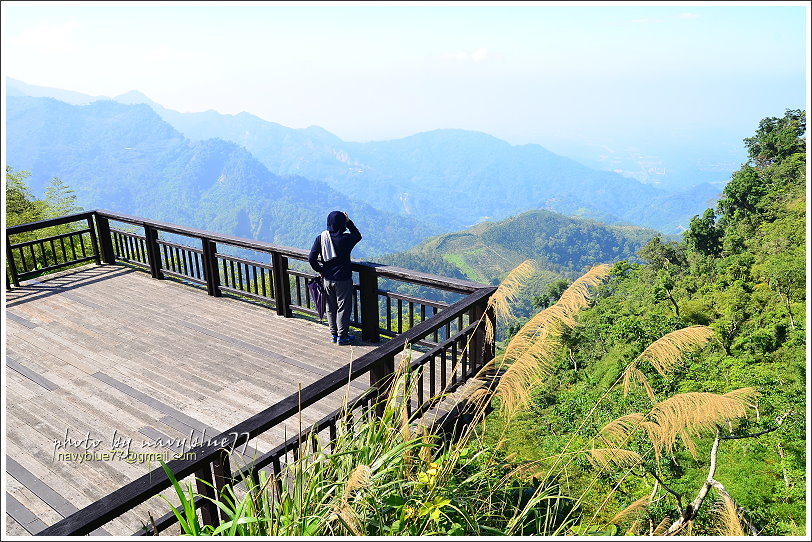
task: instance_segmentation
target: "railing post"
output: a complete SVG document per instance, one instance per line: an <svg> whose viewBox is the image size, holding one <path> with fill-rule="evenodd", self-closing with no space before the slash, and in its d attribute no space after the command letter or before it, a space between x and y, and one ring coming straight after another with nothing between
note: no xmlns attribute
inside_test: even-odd
<svg viewBox="0 0 812 542"><path fill-rule="evenodd" d="M144 225L146 248L149 262L151 277L158 279L164 279L163 274L161 271L161 264L159 248L157 243L158 237L158 232L153 226Z"/></svg>
<svg viewBox="0 0 812 542"><path fill-rule="evenodd" d="M198 493L206 498L201 503L201 517L203 525L215 527L219 526L218 513L218 506L212 501L218 499L214 489L214 482L212 474L212 464L207 464L200 470L195 473L196 484Z"/></svg>
<svg viewBox="0 0 812 542"><path fill-rule="evenodd" d="M97 213L96 218L96 224L98 232L102 263L107 264L115 264L115 253L113 249L112 237L109 224L109 221L107 217L99 216Z"/></svg>
<svg viewBox="0 0 812 542"><path fill-rule="evenodd" d="M277 314L284 317L288 318L292 317L290 285L288 275L288 259L280 253L272 252L272 262Z"/></svg>
<svg viewBox="0 0 812 542"><path fill-rule="evenodd" d="M373 400L375 407L376 416L382 416L384 411L386 401L393 384L392 380L395 368L394 359L394 354L382 360L370 370L370 387L374 386L378 388Z"/></svg>
<svg viewBox="0 0 812 542"><path fill-rule="evenodd" d="M227 450L222 449L218 456L212 464L212 468L214 477L214 485L216 492L216 498L220 499L222 495L227 494L226 487L232 483L232 474L230 468L229 454ZM225 511L220 509L220 517L221 521L226 521L230 519Z"/></svg>
<svg viewBox="0 0 812 542"><path fill-rule="evenodd" d="M495 315L493 309L488 307L488 298L481 300L472 310L471 313L472 323L481 319L482 323L477 329L472 339L470 347L471 351L469 355L470 365L473 373L480 369L484 364L493 359L495 352L495 338L486 341L486 327L490 325L495 334Z"/></svg>
<svg viewBox="0 0 812 542"><path fill-rule="evenodd" d="M19 277L16 268L16 264L13 255L11 244L10 236L6 234L6 245L7 263L11 276L12 282L15 287L19 287L20 285Z"/></svg>
<svg viewBox="0 0 812 542"><path fill-rule="evenodd" d="M363 265L359 271L360 303L362 339L371 342L379 342L380 338L379 327L378 286L378 279L376 271L374 267L369 265Z"/></svg>
<svg viewBox="0 0 812 542"><path fill-rule="evenodd" d="M215 297L221 297L222 293L220 289L220 278L216 254L217 254L215 242L205 238L201 238L202 244L205 277L208 294Z"/></svg>
<svg viewBox="0 0 812 542"><path fill-rule="evenodd" d="M93 218L94 214L92 213L88 216L87 221L89 232L91 239L91 243L93 250L96 264L99 265L101 264L101 257L100 253L99 244L97 240L94 222Z"/></svg>

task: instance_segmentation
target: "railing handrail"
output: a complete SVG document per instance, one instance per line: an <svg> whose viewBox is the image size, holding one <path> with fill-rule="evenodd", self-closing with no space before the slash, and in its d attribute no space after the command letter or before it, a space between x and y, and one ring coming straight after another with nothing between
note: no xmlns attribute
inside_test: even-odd
<svg viewBox="0 0 812 542"><path fill-rule="evenodd" d="M274 252L300 260L307 261L309 255L309 251L297 248L213 232L135 216L127 215L106 210L96 210L95 213L106 218L141 226L149 226L162 231L183 235L198 237L239 247L264 252ZM430 286L458 293L469 294L488 285L462 279L457 279L391 266L364 261L354 261L353 270L358 271L362 268L374 268L377 275L384 278L390 278L425 286Z"/></svg>
<svg viewBox="0 0 812 542"><path fill-rule="evenodd" d="M93 216L98 211L83 211L74 214L48 219L6 227L6 235L13 235L36 230L86 219Z"/></svg>

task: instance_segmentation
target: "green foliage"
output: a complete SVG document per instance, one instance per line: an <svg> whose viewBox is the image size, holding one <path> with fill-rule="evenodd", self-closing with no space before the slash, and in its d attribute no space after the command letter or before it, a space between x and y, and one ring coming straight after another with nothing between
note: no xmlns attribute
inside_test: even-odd
<svg viewBox="0 0 812 542"><path fill-rule="evenodd" d="M58 178L54 178L49 185L44 201L35 199L28 185L28 180L31 174L27 171L15 171L11 166L6 165L6 227L13 226L71 214L82 210L75 205L76 198L73 190ZM64 262L66 257L54 245L44 244L35 249L32 245L25 250L26 265L29 270L35 270L59 262ZM9 236L11 243L20 243L71 232L78 229L74 222ZM81 250L79 238L59 242L59 248L63 243L68 246L66 253L71 251L69 243L73 243L73 249L77 252ZM20 258L19 251L12 251L15 261ZM85 250L90 253L91 248L85 245Z"/></svg>
<svg viewBox="0 0 812 542"><path fill-rule="evenodd" d="M45 203L34 198L26 181L32 175L27 171L15 171L8 165L6 165L6 227L41 220L45 214Z"/></svg>
<svg viewBox="0 0 812 542"><path fill-rule="evenodd" d="M684 238L688 248L695 252L708 256L717 256L721 253L723 231L718 226L715 221L716 217L715 212L711 209L707 209L703 215L693 217L690 223L689 228L684 234Z"/></svg>
<svg viewBox="0 0 812 542"><path fill-rule="evenodd" d="M577 326L565 334L557 360L557 370L536 393L531 410L506 427L493 417L489 430L490 438L503 437L507 448L522 460L545 462L561 453L564 444L575 450L608 422L632 411L645 412L651 403L642 392L603 394L616 382L623 368L654 340L671 331L695 324L710 326L716 335L703 350L688 355L672 371L662 375L647 367L641 369L659 397L695 391L722 393L749 386L758 390L757 415L741 421L738 434L754 434L778 426L776 430L758 437L724 442L719 451L717 477L764 535L803 535L806 518L805 428L806 420L806 246L805 111L788 111L783 119L764 119L754 137L746 140L751 160L732 176L717 207L695 217L682 242L668 242L657 236L638 251L645 265L621 261L613 267L610 281L598 290L594 306L580 313ZM597 472L587 461L570 461L562 491L574 497L583 495L578 504L584 518L594 519L580 524L578 533L602 532L614 514L639 497L652 492L654 481L642 468L622 476L619 469ZM660 477L686 503L693 499L705 478L709 439L699 443L697 460L682 450L661 465ZM644 511L655 525L665 516L674 517L675 499L669 494ZM705 510L697 519L693 534L715 534L714 515Z"/></svg>

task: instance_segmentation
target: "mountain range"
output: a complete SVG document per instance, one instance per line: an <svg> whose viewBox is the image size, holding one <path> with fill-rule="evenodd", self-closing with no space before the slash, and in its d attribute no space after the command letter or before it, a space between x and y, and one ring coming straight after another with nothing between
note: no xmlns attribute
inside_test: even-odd
<svg viewBox="0 0 812 542"><path fill-rule="evenodd" d="M461 229L485 220L498 220L532 209L548 209L570 215L597 219L609 223L637 224L675 234L686 227L690 218L711 205L721 188L704 183L688 191L673 193L610 172L591 169L577 162L550 152L538 145L513 145L483 133L459 130L435 130L396 140L360 143L344 141L320 127L292 129L246 113L227 115L216 112L182 113L164 108L140 93L134 91L114 98L118 102L134 105L145 104L192 143L216 138L231 142L247 150L272 173L280 177L296 176L321 181L345 196L384 211L416 219L427 228L439 231ZM101 98L43 87L38 87L7 79L8 95L49 95L78 104L89 104Z"/></svg>
<svg viewBox="0 0 812 542"><path fill-rule="evenodd" d="M7 96L6 125L7 162L13 169L30 171L29 185L34 193L42 194L51 177L57 176L75 190L78 204L86 208L102 208L203 229L308 249L314 238L325 226L325 218L331 210L347 210L351 217L363 217L364 242L359 245L356 255L367 256L409 248L416 241L439 231L415 219L381 211L337 192L323 182L292 176L282 177L274 174L241 146L219 139L191 142L164 121L147 105L127 105L112 101L97 101L85 106L72 105L50 98Z"/></svg>

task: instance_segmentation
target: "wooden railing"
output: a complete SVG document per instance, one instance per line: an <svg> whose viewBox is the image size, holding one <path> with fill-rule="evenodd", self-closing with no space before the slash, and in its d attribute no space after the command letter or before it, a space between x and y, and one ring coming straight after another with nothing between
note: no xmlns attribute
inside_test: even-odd
<svg viewBox="0 0 812 542"><path fill-rule="evenodd" d="M338 369L195 448L167 465L179 480L192 475L198 481L199 494L214 496L210 483L217 491L267 467L278 473L291 453L295 459L302 442L318 434L323 442L332 442L340 419L373 405L379 408L390 387L396 359L407 347L412 349L412 365L417 382L410 406L412 417L418 417L437 404L443 393L450 393L475 374L493 357L493 344L486 339L484 319L494 319L487 303L495 288L470 282L365 262L352 263L356 280L352 322L361 328L363 338L377 343L381 336L397 337ZM110 264L120 261L147 270L156 280L170 277L205 287L208 294L217 297L228 293L263 302L274 308L281 317L292 317L295 311L315 315L304 281L315 273L290 268L291 263L307 261L307 251L99 210L59 219L7 228L7 237L85 219L89 227L68 235L89 235L92 253L32 270L11 254L22 254L30 246L47 247L61 238L57 236L7 245L8 266L15 287L25 277L94 259L98 263ZM45 536L86 535L170 487L170 481L160 467L38 533ZM304 434L295 435L232 473L229 453L367 374L370 386L345 406L324 417ZM379 288L379 278L454 293L460 298L448 304ZM156 534L177 521L171 512L135 534ZM201 498L202 520L210 525L218 523L218 509ZM249 257L259 253L265 262ZM238 255L225 252L243 251Z"/></svg>
<svg viewBox="0 0 812 542"><path fill-rule="evenodd" d="M6 247L7 275L15 286L19 286L20 281L72 266L91 261L100 262L96 232L93 222L94 212L83 212L62 217L9 227L6 231ZM69 231L46 236L31 240L13 242L15 237L31 232L48 229L71 224ZM86 227L76 226L77 222Z"/></svg>

